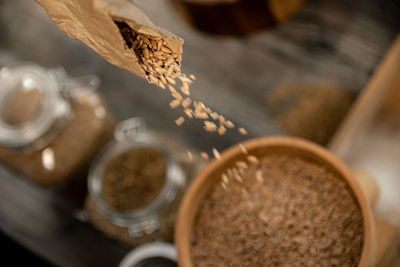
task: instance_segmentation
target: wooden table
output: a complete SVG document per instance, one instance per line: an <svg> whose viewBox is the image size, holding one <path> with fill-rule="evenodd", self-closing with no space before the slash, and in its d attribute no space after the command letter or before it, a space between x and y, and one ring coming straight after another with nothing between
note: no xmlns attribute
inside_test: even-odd
<svg viewBox="0 0 400 267"><path fill-rule="evenodd" d="M250 137L266 135L284 134L268 112L262 98L266 91L282 83L298 82L317 83L325 82L334 83L348 90L359 93L400 29L400 3L394 0L390 1L365 0L353 1L341 0L337 1L323 0L308 1L300 13L288 22L275 29L240 39L208 36L194 30L181 21L167 1L156 0L150 1L137 1L155 22L184 38L183 70L187 73L194 73L198 78L192 90L194 97L202 100L212 108L248 129ZM190 122L179 128L172 122L180 115L177 111L168 109L169 98L168 94L127 72L112 66L80 42L68 38L53 24L38 4L31 0L1 0L0 5L0 65L16 59L36 62L47 67L58 65L64 66L71 75L97 74L102 80L100 91L105 97L112 112L120 119L139 115L144 116L152 129L198 150L208 150L215 146L221 150L243 139L238 133L221 137L204 133L198 122ZM59 199L56 191L41 188L32 184L15 172L0 166L0 230L21 244L55 265L64 266L116 266L128 250L105 238L87 224L72 216L75 210Z"/></svg>

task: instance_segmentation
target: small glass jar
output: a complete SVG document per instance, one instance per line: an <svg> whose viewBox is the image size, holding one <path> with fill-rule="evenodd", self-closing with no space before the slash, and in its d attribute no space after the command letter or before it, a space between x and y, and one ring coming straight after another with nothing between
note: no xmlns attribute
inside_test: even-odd
<svg viewBox="0 0 400 267"><path fill-rule="evenodd" d="M115 123L101 98L95 91L99 85L99 79L95 76L86 76L78 78L69 78L63 68L45 69L33 63L19 63L3 67L0 71L0 161L16 169L37 183L43 185L60 185L76 177L86 177L89 164L100 148L111 139Z"/></svg>
<svg viewBox="0 0 400 267"><path fill-rule="evenodd" d="M111 238L118 240L127 246L134 247L147 242L158 240L172 241L174 233L175 218L180 200L187 182L185 173L170 151L147 132L143 119L139 118L133 118L122 122L116 127L115 134L115 141L106 146L98 159L91 168L89 175L88 183L89 195L86 202L86 207L91 223L98 229ZM162 186L153 199L141 206L129 211L122 211L115 208L107 202L104 193L106 189L104 180L106 176L106 171L110 163L125 153L135 151L139 151L141 149L150 149L159 152L165 160L165 169ZM120 177L116 182L122 184L125 177ZM134 178L139 182L145 182L139 176Z"/></svg>

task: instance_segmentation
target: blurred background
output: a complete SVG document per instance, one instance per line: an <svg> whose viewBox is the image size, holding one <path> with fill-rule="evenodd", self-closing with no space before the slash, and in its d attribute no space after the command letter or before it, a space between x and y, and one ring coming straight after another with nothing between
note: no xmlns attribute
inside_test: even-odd
<svg viewBox="0 0 400 267"><path fill-rule="evenodd" d="M184 73L196 75L197 79L191 90L193 98L201 100L214 110L224 115L235 123L247 129L249 134L246 138L269 135L292 135L302 137L326 146L375 71L399 32L400 26L400 2L395 0L385 1L371 0L339 1L319 0L298 1L286 14L271 8L263 10L255 3L263 1L241 1L237 6L227 3L204 7L201 1L136 0L138 4L156 24L184 38L182 68ZM168 107L170 96L159 88L128 72L111 65L80 41L71 39L58 29L45 12L34 0L1 0L0 5L0 67L15 61L31 61L47 68L61 65L72 77L93 74L97 75L101 81L99 92L104 98L111 113L120 121L137 115L144 117L150 129L178 143L195 151L211 150L212 146L222 150L245 139L239 134L233 132L223 136L205 134L199 122L190 121L178 128L173 121L180 116L179 112ZM73 218L62 204L53 201L55 193L26 182L19 173L4 166L0 166L0 228L7 251L15 251L40 262L41 266L51 265L64 266L115 266L129 250L99 237L93 229ZM391 222L400 228L400 214ZM400 212L395 207L386 212ZM97 243L88 249L84 244Z"/></svg>

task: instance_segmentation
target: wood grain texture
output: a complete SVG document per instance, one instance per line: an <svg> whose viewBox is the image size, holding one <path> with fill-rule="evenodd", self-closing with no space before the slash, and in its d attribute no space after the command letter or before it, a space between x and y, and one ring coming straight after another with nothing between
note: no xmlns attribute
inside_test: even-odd
<svg viewBox="0 0 400 267"><path fill-rule="evenodd" d="M266 108L262 98L266 91L284 83L334 83L353 92L359 92L393 40L400 27L400 3L396 1L357 0L353 1L309 0L297 15L275 29L240 39L208 36L197 32L181 21L167 0L136 0L155 22L184 38L183 70L187 73L194 73L197 77L192 90L194 97L201 99L212 108L230 118L238 125L245 127L249 133L249 137L282 134ZM0 66L15 59L30 61L49 67L57 65L64 66L71 75L97 74L102 80L101 92L105 97L112 112L120 119L140 115L145 117L150 128L199 150L209 150L214 146L221 150L244 139L240 134L233 133L223 137L203 132L200 123L193 121L186 123L179 128L172 122L181 115L175 110L170 110L168 104L170 97L166 92L151 85L142 79L111 65L79 41L70 39L54 25L41 7L32 0L1 0L0 5ZM0 167L0 229L23 245L59 266L115 266L126 251L104 238L87 225L72 218L70 209L64 209L64 204L56 204L57 192L44 190L28 183L16 173Z"/></svg>

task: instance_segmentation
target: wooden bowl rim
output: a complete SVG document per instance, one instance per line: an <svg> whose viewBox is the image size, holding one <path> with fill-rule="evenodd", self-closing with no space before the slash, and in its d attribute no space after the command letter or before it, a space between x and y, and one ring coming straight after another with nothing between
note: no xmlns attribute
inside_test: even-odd
<svg viewBox="0 0 400 267"><path fill-rule="evenodd" d="M346 180L353 192L359 204L363 218L364 236L364 242L358 266L373 266L375 259L375 233L372 218L372 213L368 203L358 183L351 172L345 164L341 162L338 158L326 149L314 143L299 138L291 137L262 137L248 140L242 143L249 152L254 149L262 147L282 147L290 149L295 149L310 153L334 168L341 177ZM191 204L196 198L198 191L212 175L213 172L222 165L242 152L238 144L222 152L220 161L215 159L211 162L197 175L184 196L178 212L176 224L175 239L179 266L184 267L193 266L191 259L191 246L190 241L193 227L186 222L191 219L187 215L189 211L193 209Z"/></svg>

